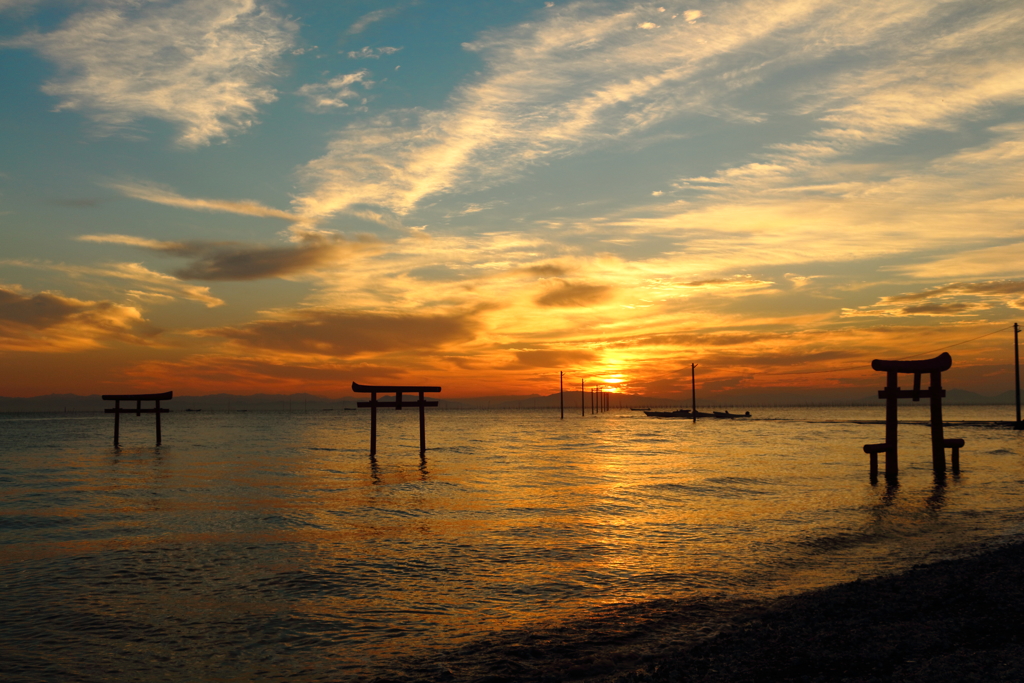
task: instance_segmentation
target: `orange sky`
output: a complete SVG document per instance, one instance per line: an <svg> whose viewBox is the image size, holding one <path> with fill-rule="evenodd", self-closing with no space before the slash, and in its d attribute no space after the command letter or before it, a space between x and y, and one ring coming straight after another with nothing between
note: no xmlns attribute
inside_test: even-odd
<svg viewBox="0 0 1024 683"><path fill-rule="evenodd" d="M1011 326L1024 306L1024 119L1024 17L1014 3L792 0L638 4L598 2L476 5L471 13L415 4L381 14L375 5L194 0L136 5L86 2L56 8L43 22L36 3L3 3L4 114L13 134L0 141L0 355L3 396L152 391L348 395L350 382L440 384L446 397L554 392L561 369L573 383L615 377L622 392L686 396L693 361L703 396L830 387L868 396L882 381L868 368L871 358L927 357L952 344L951 386L992 394L1013 388Z"/></svg>

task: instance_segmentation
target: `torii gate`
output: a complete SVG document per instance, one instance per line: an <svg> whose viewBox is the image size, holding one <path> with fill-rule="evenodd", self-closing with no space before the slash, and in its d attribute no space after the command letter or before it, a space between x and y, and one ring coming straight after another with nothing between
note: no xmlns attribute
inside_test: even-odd
<svg viewBox="0 0 1024 683"><path fill-rule="evenodd" d="M438 401L425 401L424 392L441 392L441 387L425 386L383 386L361 385L352 381L352 391L359 393L371 393L371 400L367 402L357 402L357 407L371 407L370 455L376 455L377 407L392 407L399 411L404 407L419 407L419 424L420 450L421 454L425 452L425 420L424 407L437 407ZM395 401L377 401L377 393L395 393ZM402 393L418 393L418 400L403 402Z"/></svg>
<svg viewBox="0 0 1024 683"><path fill-rule="evenodd" d="M163 393L153 394L101 395L101 400L115 400L115 407L105 409L105 413L113 413L115 417L113 442L115 448L120 448L119 435L120 413L134 413L138 416L144 413L155 413L156 445L160 446L162 441L161 424L161 414L170 412L167 408L160 408L160 402L173 399L173 391ZM121 408L120 401L136 401L136 408ZM154 401L154 408L141 408L142 401Z"/></svg>
<svg viewBox="0 0 1024 683"><path fill-rule="evenodd" d="M886 455L886 478L895 478L898 473L898 451L897 442L898 420L898 398L909 398L918 402L922 396L930 399L930 413L933 467L936 473L945 473L945 448L952 448L951 461L953 473L959 473L959 449L964 446L964 439L945 439L943 435L942 400L946 393L941 384L941 374L952 366L952 357L945 352L935 358L915 361L897 360L873 360L871 365L874 370L887 372L887 386L879 392L879 398L886 398L886 443L864 445L863 450L870 455L870 475L872 479L877 478L878 469L877 454L883 451ZM913 390L902 390L898 385L898 373L914 374ZM921 390L921 376L926 373L930 375L929 389Z"/></svg>

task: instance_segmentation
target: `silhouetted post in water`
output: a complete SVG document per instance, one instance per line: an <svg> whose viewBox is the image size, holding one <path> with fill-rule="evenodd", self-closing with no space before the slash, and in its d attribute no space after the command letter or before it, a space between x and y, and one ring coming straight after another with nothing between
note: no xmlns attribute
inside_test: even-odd
<svg viewBox="0 0 1024 683"><path fill-rule="evenodd" d="M420 450L421 454L425 452L425 407L434 407L438 406L438 401L426 401L424 397L425 392L441 392L441 387L419 386L376 386L362 385L352 382L352 391L359 393L371 393L371 400L367 402L357 402L357 407L371 407L371 421L370 456L374 456L376 452L377 414L377 407L393 407L397 410L407 407L419 407L419 424ZM395 401L377 401L377 393L395 393ZM418 393L418 401L403 401L402 393Z"/></svg>
<svg viewBox="0 0 1024 683"><path fill-rule="evenodd" d="M171 412L160 406L160 401L173 399L173 392L169 391L159 394L102 395L102 400L115 400L115 407L111 409L105 409L105 413L113 413L115 417L113 443L115 448L119 448L119 418L121 413L135 413L137 417L143 413L155 413L156 446L160 446L162 442L161 421L161 413ZM121 408L119 403L123 400L136 402L136 408ZM154 401L155 408L144 409L140 406L142 401Z"/></svg>
<svg viewBox="0 0 1024 683"><path fill-rule="evenodd" d="M866 444L862 449L870 455L870 475L873 482L877 477L877 453L882 452L886 453L886 479L894 479L898 474L898 449L897 442L898 420L898 398L909 398L918 402L922 396L930 398L930 415L933 468L936 474L945 474L945 448L951 448L951 463L954 474L959 472L959 449L965 445L963 439L945 439L943 435L942 408L941 399L946 396L941 383L941 373L951 368L952 360L947 352L935 358L915 361L895 360L872 360L872 369L887 372L887 384L885 389L879 392L879 398L886 398L886 442L881 444ZM914 374L913 390L901 390L898 384L898 373ZM930 375L930 387L926 390L921 390L921 376L924 372Z"/></svg>
<svg viewBox="0 0 1024 683"><path fill-rule="evenodd" d="M564 419L564 400L563 377L564 373L560 370L560 392L559 390L560 398L560 419Z"/></svg>
<svg viewBox="0 0 1024 683"><path fill-rule="evenodd" d="M1021 405L1020 382L1019 353L1019 334L1020 328L1019 324L1014 323L1014 333L1015 345L1014 349L1015 369L1015 386L1016 408L1016 428L1021 430Z"/></svg>
<svg viewBox="0 0 1024 683"><path fill-rule="evenodd" d="M691 384L692 414L692 418L695 423L697 419L697 413L695 397L695 368L698 366L694 363L691 363Z"/></svg>
<svg viewBox="0 0 1024 683"><path fill-rule="evenodd" d="M585 380L581 380L581 416L585 416Z"/></svg>

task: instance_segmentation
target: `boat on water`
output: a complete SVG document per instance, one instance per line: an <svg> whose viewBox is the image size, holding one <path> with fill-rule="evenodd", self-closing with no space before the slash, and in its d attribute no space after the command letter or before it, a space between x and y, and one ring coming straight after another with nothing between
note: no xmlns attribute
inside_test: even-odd
<svg viewBox="0 0 1024 683"><path fill-rule="evenodd" d="M645 415L652 417L667 418L690 418L694 417L694 412L690 410L662 411L654 411L644 410ZM727 411L714 411L711 413L696 411L696 417L711 417L723 419L751 418L749 411L743 414L734 414Z"/></svg>
<svg viewBox="0 0 1024 683"><path fill-rule="evenodd" d="M740 418L747 418L751 417L750 411L746 411L745 414L732 414L727 410L723 412L717 411L713 411L713 416L717 418L731 419Z"/></svg>
<svg viewBox="0 0 1024 683"><path fill-rule="evenodd" d="M644 410L645 415L652 417L692 417L692 414L690 410L660 411Z"/></svg>
<svg viewBox="0 0 1024 683"><path fill-rule="evenodd" d="M653 417L672 417L693 418L694 416L699 417L714 417L713 413L706 413L698 411L694 414L694 411L690 410L662 411L649 411L645 410L645 415Z"/></svg>
<svg viewBox="0 0 1024 683"><path fill-rule="evenodd" d="M699 417L711 417L724 419L747 418L751 417L749 410L742 414L732 414L728 410L709 413L699 412L696 407L695 369L697 365L691 362L691 396L694 407L690 410L680 409L672 411L659 411L633 408L633 410L643 410L646 416L662 418L686 418L695 419Z"/></svg>

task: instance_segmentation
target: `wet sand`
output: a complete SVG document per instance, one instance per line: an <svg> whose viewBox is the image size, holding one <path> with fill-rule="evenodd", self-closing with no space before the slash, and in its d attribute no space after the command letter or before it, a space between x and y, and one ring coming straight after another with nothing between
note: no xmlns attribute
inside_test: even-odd
<svg viewBox="0 0 1024 683"><path fill-rule="evenodd" d="M1015 543L964 558L915 567L903 574L850 583L764 603L718 599L685 602L661 601L609 612L584 622L488 636L427 661L395 662L392 670L375 681L463 681L477 683L579 681L583 683L767 681L988 681L1024 681L1024 543Z"/></svg>

